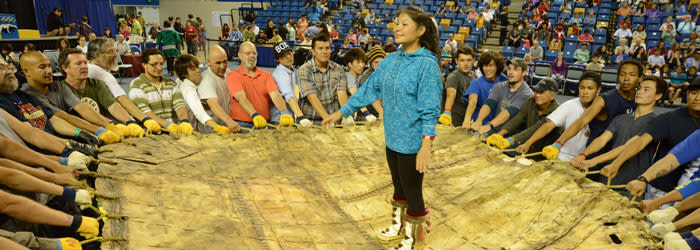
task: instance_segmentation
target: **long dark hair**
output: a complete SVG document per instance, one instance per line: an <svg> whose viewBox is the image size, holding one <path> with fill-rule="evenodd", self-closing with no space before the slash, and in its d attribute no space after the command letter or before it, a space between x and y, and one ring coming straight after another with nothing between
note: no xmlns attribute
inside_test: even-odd
<svg viewBox="0 0 700 250"><path fill-rule="evenodd" d="M403 14L405 14L417 24L417 26L424 26L426 30L423 35L419 39L419 44L435 54L439 60L441 53L439 45L439 39L437 27L435 23L429 15L422 9L412 5L400 10L399 11L396 16Z"/></svg>

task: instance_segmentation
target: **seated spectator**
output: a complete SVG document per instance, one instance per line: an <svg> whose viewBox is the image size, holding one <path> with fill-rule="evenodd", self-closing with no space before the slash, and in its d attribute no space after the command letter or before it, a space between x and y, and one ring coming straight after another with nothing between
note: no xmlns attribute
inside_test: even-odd
<svg viewBox="0 0 700 250"><path fill-rule="evenodd" d="M634 16L641 17L645 17L646 15L646 10L644 4L638 4L636 8L633 9L635 9L634 14Z"/></svg>
<svg viewBox="0 0 700 250"><path fill-rule="evenodd" d="M566 34L571 35L577 35L577 37L580 33L580 29L577 23L574 23L573 25L568 28L569 32Z"/></svg>
<svg viewBox="0 0 700 250"><path fill-rule="evenodd" d="M627 24L622 27L618 28L615 32L614 35L616 38L621 40L623 38L628 40L632 38L633 35L629 24L628 26Z"/></svg>
<svg viewBox="0 0 700 250"><path fill-rule="evenodd" d="M522 105L520 109L515 116L508 120L498 132L488 137L487 144L494 145L499 148L503 149L512 147L523 143L532 136L539 127L547 121L546 117L552 113L559 105L555 98L559 90L558 84L553 79L541 79L532 89L534 90L534 96L527 99ZM545 140L541 140L529 151L538 151L545 146L554 142L558 134L556 133L550 133ZM510 135L507 139L503 137Z"/></svg>
<svg viewBox="0 0 700 250"><path fill-rule="evenodd" d="M671 75L669 91L669 99L672 105L675 99L679 97L681 93L689 84L687 80L688 78L683 67L676 67L676 70Z"/></svg>
<svg viewBox="0 0 700 250"><path fill-rule="evenodd" d="M607 46L604 44L603 44L599 46L593 54L597 54L599 56L599 60L602 65L605 65L610 58L609 51L608 53Z"/></svg>
<svg viewBox="0 0 700 250"><path fill-rule="evenodd" d="M548 29L547 30L548 23L549 22L545 20L542 24L537 27L537 30L535 34L535 40L545 41L549 41L550 39L550 35L551 35Z"/></svg>
<svg viewBox="0 0 700 250"><path fill-rule="evenodd" d="M367 13L364 18L365 22L365 24L374 24L376 17L375 13L374 13L373 9L369 9L368 15Z"/></svg>
<svg viewBox="0 0 700 250"><path fill-rule="evenodd" d="M494 19L494 15L495 11L488 5L486 5L484 11L482 12L485 20L485 22L490 22Z"/></svg>
<svg viewBox="0 0 700 250"><path fill-rule="evenodd" d="M268 38L267 43L271 43L275 44L283 41L282 37L279 34L278 29L274 28L276 29L273 29L273 35L269 40ZM336 35L337 37L337 32Z"/></svg>
<svg viewBox="0 0 700 250"><path fill-rule="evenodd" d="M625 38L621 39L620 40L620 45L619 45L614 49L617 50L618 48L622 48L624 52L624 53L628 54L632 52L627 44L627 39Z"/></svg>
<svg viewBox="0 0 700 250"><path fill-rule="evenodd" d="M563 14L571 14L572 8L572 7L568 2L568 0L564 0L561 6L560 7L560 13Z"/></svg>
<svg viewBox="0 0 700 250"><path fill-rule="evenodd" d="M661 24L660 29L661 31L666 30L670 27L674 32L675 34L676 28L675 29L676 25L672 16L669 16L663 24Z"/></svg>
<svg viewBox="0 0 700 250"><path fill-rule="evenodd" d="M599 94L601 87L600 75L594 72L586 71L580 77L578 89L578 98L571 99L563 103L548 116L546 121L534 132L532 136L516 148L516 152L521 153L528 153L533 145L547 136L552 133L559 134L553 130L558 128L569 129L581 116ZM585 149L589 134L586 128L581 130L561 147L558 157L559 160L569 161Z"/></svg>
<svg viewBox="0 0 700 250"><path fill-rule="evenodd" d="M661 51L661 57L662 55L665 59L667 57L666 52L665 42L661 41L656 45L658 46L652 47L652 48L648 50L649 54L649 55L653 55L657 50Z"/></svg>
<svg viewBox="0 0 700 250"><path fill-rule="evenodd" d="M645 76L640 84L639 88L636 92L634 99L636 106L633 112L620 115L614 118L611 123L601 135L593 139L581 155L574 157L570 162L572 166L582 169L589 169L595 166L615 159L622 151L627 141L646 129L651 120L658 114L654 112L654 106L656 102L662 98L665 89L667 85L666 81L658 77L650 76ZM635 159L628 161L620 168L613 171L616 172L609 182L615 185L625 184L634 179L644 172L646 165L651 161L655 147L652 145L644 149L644 153L636 155ZM630 198L633 196L625 190L616 190L622 195ZM607 152L601 151L608 143L613 150ZM603 153L598 156L586 160L587 156L595 154L599 152ZM597 181L601 182L607 181L603 178ZM658 183L652 183L653 187Z"/></svg>
<svg viewBox="0 0 700 250"><path fill-rule="evenodd" d="M604 66L601 62L599 54L593 53L591 57L591 62L587 64L586 69L586 70L591 71L597 72L601 72Z"/></svg>
<svg viewBox="0 0 700 250"><path fill-rule="evenodd" d="M582 43L593 43L595 40L593 36L590 33L588 29L585 29L582 35L578 36L578 38L577 40L579 44Z"/></svg>
<svg viewBox="0 0 700 250"><path fill-rule="evenodd" d="M475 9L470 7L469 13L468 14L467 19L472 21L476 21L476 20L479 16L479 15L476 11Z"/></svg>
<svg viewBox="0 0 700 250"><path fill-rule="evenodd" d="M510 46L516 47L516 48L520 46L522 42L522 34L521 29L522 31L522 25L514 24L513 23L513 27L508 33L507 41Z"/></svg>
<svg viewBox="0 0 700 250"><path fill-rule="evenodd" d="M582 25L583 23L582 17L581 17L580 13L577 13L567 21L567 25L571 26L572 25L575 23L575 24Z"/></svg>
<svg viewBox="0 0 700 250"><path fill-rule="evenodd" d="M648 59L648 54L645 47L637 47L634 51L631 56L631 58L636 60L640 62L647 61ZM654 66L652 65L651 65L652 67Z"/></svg>
<svg viewBox="0 0 700 250"><path fill-rule="evenodd" d="M483 119L483 123L477 124L475 121L479 115L479 111L486 102L492 87L497 83L509 80L506 76L501 73L504 67L504 61L501 54L493 51L489 51L480 55L478 62L479 71L484 75L472 81L463 96L464 101L468 103L464 120L462 127L468 129L479 127L484 124L490 122L493 118L492 114Z"/></svg>
<svg viewBox="0 0 700 250"><path fill-rule="evenodd" d="M663 56L661 54L662 51L660 50L655 50L653 54L649 56L647 60L650 66L661 66L665 65L665 60Z"/></svg>
<svg viewBox="0 0 700 250"><path fill-rule="evenodd" d="M82 35L79 35L78 41L78 45L75 47L79 49L84 53L82 54L87 54L87 43L86 45L87 40L86 36Z"/></svg>
<svg viewBox="0 0 700 250"><path fill-rule="evenodd" d="M673 29L673 26L666 26L668 27L661 28L662 32L661 38L666 44L670 44L672 45L677 43L676 38L677 35L675 29Z"/></svg>
<svg viewBox="0 0 700 250"><path fill-rule="evenodd" d="M696 50L695 53L693 53L691 57L688 57L683 66L684 66L687 68L693 66L697 68L700 67L700 50Z"/></svg>
<svg viewBox="0 0 700 250"><path fill-rule="evenodd" d="M616 14L621 17L626 17L631 16L635 13L634 12L632 8L631 9L628 2L623 2L623 6L616 11Z"/></svg>
<svg viewBox="0 0 700 250"><path fill-rule="evenodd" d="M541 60L543 59L544 51L542 47L540 45L539 47L539 42L536 40L534 40L529 52L527 53L531 56L532 60Z"/></svg>
<svg viewBox="0 0 700 250"><path fill-rule="evenodd" d="M658 8L658 4L657 3L653 3L650 8L646 10L646 15L647 19L650 18L657 18L661 17L661 12Z"/></svg>
<svg viewBox="0 0 700 250"><path fill-rule="evenodd" d="M575 64L587 64L590 58L590 53L588 49L588 43L583 43L580 48L577 49L574 54L574 59L576 60Z"/></svg>
<svg viewBox="0 0 700 250"><path fill-rule="evenodd" d="M688 51L686 52L691 52L696 48L691 49L691 46L695 46L700 45L700 37L699 37L697 32L694 31L690 33L690 34L687 38L683 39L681 43L680 42L681 49L684 49Z"/></svg>
<svg viewBox="0 0 700 250"><path fill-rule="evenodd" d="M553 38L550 43L548 47L549 50L561 51L562 49L562 43L561 39L555 38Z"/></svg>
<svg viewBox="0 0 700 250"><path fill-rule="evenodd" d="M585 16L583 20L583 23L584 27L594 27L597 19L593 10L589 10L588 15Z"/></svg>
<svg viewBox="0 0 700 250"><path fill-rule="evenodd" d="M629 17L624 17L622 21L619 24L619 28L623 28L627 26L631 27L631 25L632 25Z"/></svg>
<svg viewBox="0 0 700 250"><path fill-rule="evenodd" d="M508 61L508 81L495 84L489 93L488 99L479 111L479 114L474 124L472 124L472 129L480 134L485 135L492 130L499 130L498 128L505 123L512 117L516 115L526 100L534 94L528 85L524 83L524 78L529 68L526 62L523 59L515 58ZM495 116L492 120L483 125L479 126L488 116Z"/></svg>
<svg viewBox="0 0 700 250"><path fill-rule="evenodd" d="M687 15L683 17L683 21L679 23L677 28L677 32L682 40L684 40L689 37L691 36L691 32L694 32L695 28L695 23L691 18L689 15Z"/></svg>
<svg viewBox="0 0 700 250"><path fill-rule="evenodd" d="M131 53L130 52L130 48L128 43L125 39L123 35L119 34L116 41L115 46L116 51L119 56L127 54Z"/></svg>
<svg viewBox="0 0 700 250"><path fill-rule="evenodd" d="M552 64L552 78L557 81L559 86L563 86L564 81L565 83L565 78L567 70L567 64L565 59L564 58L564 54L561 52L559 52L556 57Z"/></svg>
<svg viewBox="0 0 700 250"><path fill-rule="evenodd" d="M634 39L633 42L630 47L630 51L635 51L639 48L641 47L645 49L646 49L646 44L642 43L642 40L638 39Z"/></svg>
<svg viewBox="0 0 700 250"><path fill-rule="evenodd" d="M635 31L634 31L632 36L634 39L638 39L642 41L646 41L647 35L644 25L639 25Z"/></svg>
<svg viewBox="0 0 700 250"><path fill-rule="evenodd" d="M441 3L439 8L438 9L433 16L438 17L444 16L448 9L445 5L445 3Z"/></svg>
<svg viewBox="0 0 700 250"><path fill-rule="evenodd" d="M393 37L389 36L391 37L388 37L386 42L383 47L384 51L387 53L389 53L394 52L398 50L397 46L394 42Z"/></svg>

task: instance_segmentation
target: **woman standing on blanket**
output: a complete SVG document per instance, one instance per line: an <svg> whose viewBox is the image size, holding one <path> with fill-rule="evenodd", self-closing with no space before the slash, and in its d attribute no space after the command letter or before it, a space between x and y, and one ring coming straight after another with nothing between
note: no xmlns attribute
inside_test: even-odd
<svg viewBox="0 0 700 250"><path fill-rule="evenodd" d="M379 65L370 77L339 111L331 115L323 121L323 125L334 124L343 117L351 116L355 112L381 98L384 110L384 119L387 162L389 166L394 188L392 203L393 208L392 225L378 232L378 237L383 240L404 239L392 249L422 249L429 222L427 218L428 210L424 204L422 189L423 173L429 169L431 154L431 141L437 136L435 127L440 114L440 105L442 89L440 68L438 63L440 52L437 28L429 15L419 8L411 6L399 11L397 24L394 29L395 41L402 45L399 50L388 55Z"/></svg>

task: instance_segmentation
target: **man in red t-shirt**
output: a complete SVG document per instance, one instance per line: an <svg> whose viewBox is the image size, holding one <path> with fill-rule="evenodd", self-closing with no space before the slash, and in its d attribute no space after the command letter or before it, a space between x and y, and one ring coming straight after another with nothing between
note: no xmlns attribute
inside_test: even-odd
<svg viewBox="0 0 700 250"><path fill-rule="evenodd" d="M279 91L271 73L256 67L257 61L257 50L254 44L249 42L245 42L241 44L238 55L242 65L237 69L229 73L226 79L229 91L232 98L230 106L230 116L243 127L249 127L262 128L267 126L267 122L270 118L270 101L272 101L277 109L281 111L280 122L281 126L293 126L294 119L288 110L286 104Z"/></svg>
<svg viewBox="0 0 700 250"><path fill-rule="evenodd" d="M194 39L196 39L197 35L197 29L192 25L191 21L188 20L186 23L185 32L185 37L187 45L187 50L189 54L196 55L197 49L194 43Z"/></svg>

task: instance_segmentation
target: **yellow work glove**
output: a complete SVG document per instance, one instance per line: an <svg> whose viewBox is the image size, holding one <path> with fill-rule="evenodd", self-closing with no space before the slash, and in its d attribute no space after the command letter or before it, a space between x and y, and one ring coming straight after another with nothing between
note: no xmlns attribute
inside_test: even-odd
<svg viewBox="0 0 700 250"><path fill-rule="evenodd" d="M499 134L493 134L486 139L486 143L488 146L497 145L498 141L504 138Z"/></svg>
<svg viewBox="0 0 700 250"><path fill-rule="evenodd" d="M65 250L82 250L82 246L81 246L80 242L73 238L59 238L58 241L58 249Z"/></svg>
<svg viewBox="0 0 700 250"><path fill-rule="evenodd" d="M77 215L73 217L73 221L70 228L74 230L87 239L93 238L99 235L99 224L97 219L89 217L85 217Z"/></svg>
<svg viewBox="0 0 700 250"><path fill-rule="evenodd" d="M444 125L448 125L448 126L452 125L452 116L450 111L444 111L442 115L440 116L438 121L442 124Z"/></svg>
<svg viewBox="0 0 700 250"><path fill-rule="evenodd" d="M230 132L229 128L225 126L217 125L212 129L217 133L222 134L229 134Z"/></svg>
<svg viewBox="0 0 700 250"><path fill-rule="evenodd" d="M132 137L143 137L145 133L144 129L135 122L133 121L127 121L127 125L126 126L129 132L129 135Z"/></svg>
<svg viewBox="0 0 700 250"><path fill-rule="evenodd" d="M106 129L109 131L111 131L121 138L122 138L128 135L128 134L125 133L129 131L122 130L122 128L118 127L118 124L109 123L105 128Z"/></svg>
<svg viewBox="0 0 700 250"><path fill-rule="evenodd" d="M182 120L178 126L178 132L182 134L191 135L192 135L193 131L193 128L189 122L189 121L185 119L186 120Z"/></svg>
<svg viewBox="0 0 700 250"><path fill-rule="evenodd" d="M267 123L266 119L256 112L251 116L253 119L253 123L255 128L263 128L267 127Z"/></svg>
<svg viewBox="0 0 700 250"><path fill-rule="evenodd" d="M177 124L176 124L172 122L168 122L165 127L165 130L169 132L170 133L176 133L178 132L178 128Z"/></svg>
<svg viewBox="0 0 700 250"><path fill-rule="evenodd" d="M282 115L280 117L280 125L286 127L288 127L293 126L294 122L294 119L289 111L285 110L286 111L282 111Z"/></svg>
<svg viewBox="0 0 700 250"><path fill-rule="evenodd" d="M161 130L161 126L156 122L149 117L145 117L142 122L143 122L144 127L151 133L159 134Z"/></svg>
<svg viewBox="0 0 700 250"><path fill-rule="evenodd" d="M99 127L96 134L99 138L103 140L105 144L110 144L119 142L122 138L115 133L102 127Z"/></svg>
<svg viewBox="0 0 700 250"><path fill-rule="evenodd" d="M558 141L557 141L551 145L544 147L542 151L542 155L546 158L550 160L557 158L557 157L560 152L560 150L563 145Z"/></svg>

